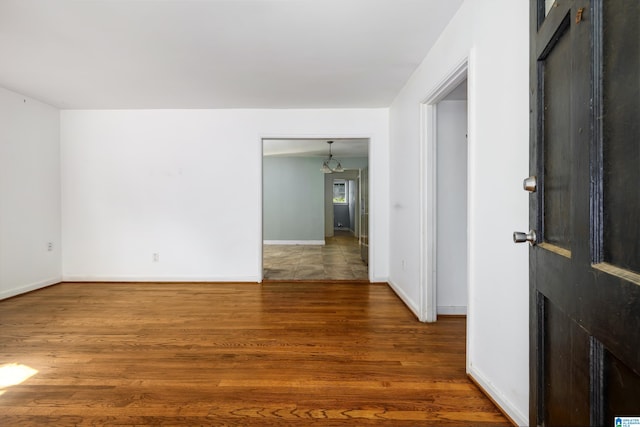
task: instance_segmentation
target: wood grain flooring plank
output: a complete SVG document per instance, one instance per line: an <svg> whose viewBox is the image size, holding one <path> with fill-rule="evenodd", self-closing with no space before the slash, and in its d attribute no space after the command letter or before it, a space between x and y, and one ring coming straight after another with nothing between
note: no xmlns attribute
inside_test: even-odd
<svg viewBox="0 0 640 427"><path fill-rule="evenodd" d="M344 425L437 426L509 426L509 422L475 386L465 373L465 318L445 318L435 324L421 324L386 285L269 282L265 284L65 283L0 302L0 367L23 366L38 372L14 384L0 384L0 425L158 425L255 426L306 425L339 426Z"/></svg>

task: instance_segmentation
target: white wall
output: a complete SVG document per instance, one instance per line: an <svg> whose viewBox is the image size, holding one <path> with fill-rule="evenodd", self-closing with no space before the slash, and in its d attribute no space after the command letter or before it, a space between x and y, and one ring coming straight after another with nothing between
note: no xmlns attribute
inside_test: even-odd
<svg viewBox="0 0 640 427"><path fill-rule="evenodd" d="M437 314L466 314L467 302L467 140L467 101L442 101L437 106L437 229L437 265L436 269L437 279Z"/></svg>
<svg viewBox="0 0 640 427"><path fill-rule="evenodd" d="M528 175L528 52L529 5L527 0L466 0L432 49L395 100L390 110L391 203L390 222L390 282L412 309L418 312L420 293L420 181L421 133L420 104L465 58L469 57L469 192L469 290L467 370L520 425L528 424L528 249L512 244L512 232L528 226L528 198L521 188L522 179Z"/></svg>
<svg viewBox="0 0 640 427"><path fill-rule="evenodd" d="M389 187L388 152L388 109L306 110L169 110L63 111L61 115L63 232L65 239L63 258L63 275L66 280L126 280L257 281L261 279L262 222L262 138L291 137L370 137L372 250L371 281L386 281L388 277L388 200ZM153 262L152 253L159 253L159 262Z"/></svg>
<svg viewBox="0 0 640 427"><path fill-rule="evenodd" d="M59 111L52 107L10 91L0 88L0 299L15 295L59 282L61 278L61 244L59 142ZM48 250L48 242L53 244L52 251Z"/></svg>

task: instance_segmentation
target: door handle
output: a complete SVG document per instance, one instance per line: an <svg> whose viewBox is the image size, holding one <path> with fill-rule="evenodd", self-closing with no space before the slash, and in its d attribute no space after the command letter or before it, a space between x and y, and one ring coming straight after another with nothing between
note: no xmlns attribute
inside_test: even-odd
<svg viewBox="0 0 640 427"><path fill-rule="evenodd" d="M514 243L518 243L529 242L530 245L533 246L536 244L536 233L534 230L530 230L528 233L520 232L514 232L513 235L513 239Z"/></svg>
<svg viewBox="0 0 640 427"><path fill-rule="evenodd" d="M537 180L536 176L530 176L526 178L525 178L523 182L523 188L525 191L532 192L530 193L536 192L537 188Z"/></svg>

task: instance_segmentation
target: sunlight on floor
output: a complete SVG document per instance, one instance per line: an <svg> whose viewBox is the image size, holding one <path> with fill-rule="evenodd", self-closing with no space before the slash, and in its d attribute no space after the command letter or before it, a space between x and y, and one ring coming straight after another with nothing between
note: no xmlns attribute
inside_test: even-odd
<svg viewBox="0 0 640 427"><path fill-rule="evenodd" d="M6 388L11 386L18 385L38 373L38 371L28 366L15 363L0 365L0 396L6 392Z"/></svg>

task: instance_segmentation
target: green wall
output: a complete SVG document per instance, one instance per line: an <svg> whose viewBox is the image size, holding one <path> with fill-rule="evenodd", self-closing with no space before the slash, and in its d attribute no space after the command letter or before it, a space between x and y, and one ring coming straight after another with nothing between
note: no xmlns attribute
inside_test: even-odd
<svg viewBox="0 0 640 427"><path fill-rule="evenodd" d="M263 157L263 240L309 241L323 241L325 237L325 210L324 206L325 198L325 174L320 171L323 158L315 157ZM368 158L345 158L340 160L345 169L358 169L368 166ZM333 230L333 224L329 225Z"/></svg>
<svg viewBox="0 0 640 427"><path fill-rule="evenodd" d="M263 240L282 240L297 241L324 240L324 175L320 169L323 160L319 158L289 157L263 157Z"/></svg>

